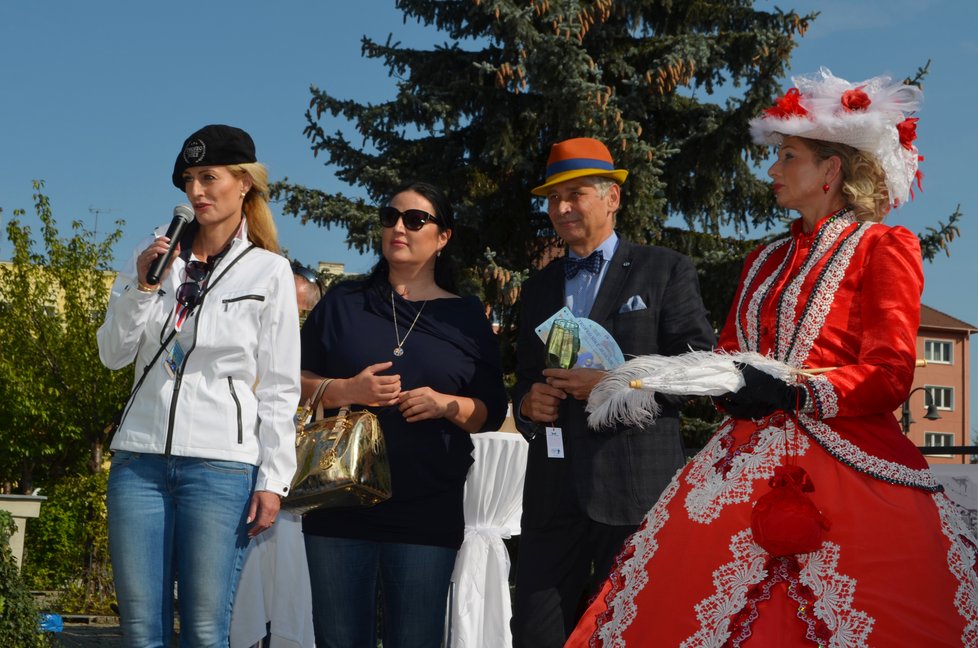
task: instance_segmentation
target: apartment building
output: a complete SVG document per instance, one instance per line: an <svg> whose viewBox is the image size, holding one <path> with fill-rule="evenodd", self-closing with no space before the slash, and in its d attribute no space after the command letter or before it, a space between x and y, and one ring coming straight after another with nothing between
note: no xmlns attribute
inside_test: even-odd
<svg viewBox="0 0 978 648"><path fill-rule="evenodd" d="M894 413L916 446L958 446L973 445L970 430L971 413L970 392L970 336L978 331L977 327L922 304L920 325L917 338L917 358L926 361L926 365L917 368L911 393L906 405ZM952 464L971 463L972 454L944 454L927 450L927 461L932 464Z"/></svg>

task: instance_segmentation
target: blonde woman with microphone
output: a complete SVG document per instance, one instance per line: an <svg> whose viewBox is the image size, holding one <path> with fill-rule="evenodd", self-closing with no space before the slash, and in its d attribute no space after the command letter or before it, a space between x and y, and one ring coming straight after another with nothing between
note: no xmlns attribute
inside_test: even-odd
<svg viewBox="0 0 978 648"><path fill-rule="evenodd" d="M110 447L113 454L108 486L109 542L125 645L142 648L167 646L173 629L174 582L178 583L181 645L206 646L227 645L234 592L248 541L273 525L295 469L293 416L299 399L299 331L295 291L289 262L280 255L275 228L267 201L267 171L257 160L253 140L243 129L211 124L192 134L183 144L174 166L172 183L186 194L195 218L181 226L177 212L167 234L142 243L115 281L105 321L97 333L101 360L108 368L119 369L135 361L135 381Z"/></svg>

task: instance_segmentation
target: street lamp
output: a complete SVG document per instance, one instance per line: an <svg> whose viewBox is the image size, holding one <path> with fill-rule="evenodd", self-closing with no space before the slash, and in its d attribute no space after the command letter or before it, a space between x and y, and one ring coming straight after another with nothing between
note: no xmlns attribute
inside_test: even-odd
<svg viewBox="0 0 978 648"><path fill-rule="evenodd" d="M907 399L902 405L901 426L904 434L908 434L910 429L910 425L917 422L911 418L910 407L910 398L915 392L924 390L925 394L925 402L927 409L924 418L928 420L938 420L941 418L934 403L930 392L924 387L917 387L909 393Z"/></svg>

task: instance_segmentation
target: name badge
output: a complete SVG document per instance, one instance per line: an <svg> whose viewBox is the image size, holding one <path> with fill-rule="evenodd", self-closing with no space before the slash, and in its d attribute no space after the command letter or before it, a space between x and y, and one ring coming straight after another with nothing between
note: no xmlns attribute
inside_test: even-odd
<svg viewBox="0 0 978 648"><path fill-rule="evenodd" d="M167 372L170 378L175 378L178 371L183 362L185 355L184 351L178 341L174 341L174 345L170 351L162 360L164 368Z"/></svg>
<svg viewBox="0 0 978 648"><path fill-rule="evenodd" d="M546 427L547 453L549 458L561 459L565 457L562 439L562 429L558 427Z"/></svg>

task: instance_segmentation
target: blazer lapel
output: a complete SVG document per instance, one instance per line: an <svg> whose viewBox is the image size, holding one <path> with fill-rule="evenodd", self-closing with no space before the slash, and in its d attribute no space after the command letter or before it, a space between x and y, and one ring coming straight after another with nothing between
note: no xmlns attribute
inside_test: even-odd
<svg viewBox="0 0 978 648"><path fill-rule="evenodd" d="M588 318L599 323L603 323L615 312L615 308L619 305L623 288L632 268L632 261L631 257L632 245L623 239L619 244L618 249L610 261L607 272L603 280Z"/></svg>
<svg viewBox="0 0 978 648"><path fill-rule="evenodd" d="M566 305L564 270L563 269L566 257L562 257L553 261L552 276L547 279L547 286L543 292L541 301L546 319Z"/></svg>
<svg viewBox="0 0 978 648"><path fill-rule="evenodd" d="M529 302L521 309L524 316L532 321L526 322L533 327L540 325L565 305L565 289L564 282L563 257L554 260L537 274L534 279L539 283L532 292ZM523 292L520 297L521 301L527 299L527 293Z"/></svg>

